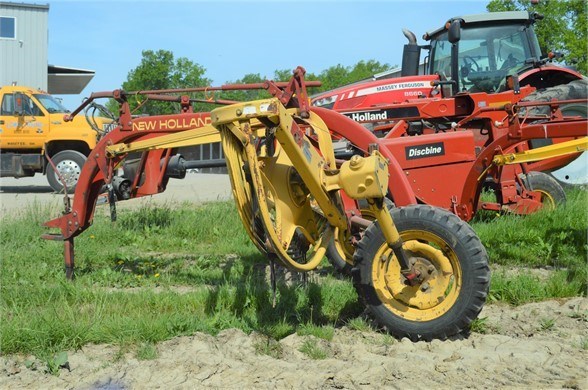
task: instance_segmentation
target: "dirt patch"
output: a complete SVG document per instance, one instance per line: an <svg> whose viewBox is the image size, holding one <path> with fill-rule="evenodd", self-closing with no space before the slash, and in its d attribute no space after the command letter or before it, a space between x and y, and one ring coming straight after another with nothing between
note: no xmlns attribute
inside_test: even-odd
<svg viewBox="0 0 588 390"><path fill-rule="evenodd" d="M178 388L423 388L431 387L456 388L565 388L588 389L586 369L588 361L588 298L575 298L566 300L554 300L515 307L499 304L486 305L476 326L478 330L467 337L447 341L411 342L407 339L397 340L377 332L362 332L345 328L337 329L331 342L308 336L292 335L276 343L259 334L248 335L238 330L223 331L216 337L199 333L189 337L180 337L158 344L156 358L149 360L138 360L135 351L120 352L120 348L106 345L87 345L82 350L68 353L70 370L62 368L57 377L46 373L41 369L33 370L25 366L26 357L4 357L1 365L0 388L64 388L87 389ZM306 345L320 351L324 359L312 359L302 351Z"/></svg>

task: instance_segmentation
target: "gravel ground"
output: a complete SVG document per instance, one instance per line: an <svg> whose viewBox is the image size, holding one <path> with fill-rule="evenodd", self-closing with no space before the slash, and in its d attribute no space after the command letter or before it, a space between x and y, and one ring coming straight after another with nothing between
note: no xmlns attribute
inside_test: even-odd
<svg viewBox="0 0 588 390"><path fill-rule="evenodd" d="M46 373L42 368L30 369L25 366L26 356L4 356L0 368L0 389L50 388L55 389L126 389L161 388L178 389L211 388L231 389L252 388L284 389L297 388L321 389L394 388L530 388L561 388L588 389L586 369L588 361L587 298L574 298L569 300L548 301L515 307L499 304L486 305L481 314L485 325L485 333L472 333L469 337L451 340L413 343L407 339L397 340L377 332L363 332L346 328L337 329L331 342L307 336L292 335L273 345L271 356L262 353L269 341L259 334L246 334L239 330L226 330L215 336L198 333L188 337L180 337L158 344L156 358L140 361L133 352L121 355L118 347L107 345L88 345L78 351L69 351L69 369L62 368L57 376ZM299 350L309 340L326 353L326 359L313 360Z"/></svg>

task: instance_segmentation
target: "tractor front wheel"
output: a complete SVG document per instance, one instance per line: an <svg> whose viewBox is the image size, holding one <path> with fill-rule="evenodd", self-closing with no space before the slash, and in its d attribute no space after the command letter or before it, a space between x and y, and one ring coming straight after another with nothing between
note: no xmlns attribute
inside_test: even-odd
<svg viewBox="0 0 588 390"><path fill-rule="evenodd" d="M488 293L490 278L487 253L473 229L453 214L441 209L425 205L414 205L390 210L391 215L403 241L403 246L409 257L414 270L419 270L420 281L412 285L408 284L400 271L399 263L384 238L378 222L371 225L365 232L354 255L356 267L353 271L355 286L368 311L379 326L386 328L392 335L399 338L407 337L414 341L420 340L443 339L465 331L480 312Z"/></svg>

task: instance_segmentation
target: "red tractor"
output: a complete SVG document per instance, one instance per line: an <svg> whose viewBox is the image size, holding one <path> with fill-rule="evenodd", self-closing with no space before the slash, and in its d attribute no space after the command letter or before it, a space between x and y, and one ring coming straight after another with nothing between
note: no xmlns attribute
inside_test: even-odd
<svg viewBox="0 0 588 390"><path fill-rule="evenodd" d="M519 86L530 85L539 90L529 98L544 97L547 91L552 99L560 100L586 98L586 78L574 70L553 64L551 60L555 55L542 56L533 25L542 16L535 13L517 11L513 12L501 12L464 16L452 18L442 27L424 34L423 38L431 43L418 46L415 33L402 29L409 42L404 48L401 77L391 79L389 74L384 73L369 80L327 92L313 98L313 105L338 110L372 107L384 103L396 103L418 98L435 98L441 92L445 98L463 91L497 93L513 88L507 84L507 76L518 76ZM571 114L586 115L587 109L585 105L574 105ZM422 49L429 50L424 63L419 65Z"/></svg>
<svg viewBox="0 0 588 390"><path fill-rule="evenodd" d="M392 152L410 179L414 191L421 202L455 210L464 187L474 185L464 181L472 161L504 134L508 125L506 109L514 104L529 111L516 116L524 127L534 121L586 117L587 80L574 70L554 65L542 57L532 26L540 16L526 12L504 12L453 18L443 27L423 36L431 44L418 47L414 34L404 29L409 41L404 50L402 77L361 82L313 97L313 106L333 109L364 125L385 139L384 143ZM577 158L579 153L555 154L551 158L505 167L486 180L486 185L496 193L497 203L479 203L481 209L516 211L524 214L539 209L527 203L531 199L554 202L565 199L565 194L556 179L540 172L561 168ZM552 144L554 139L545 137L513 145L501 152L521 151ZM440 181L436 167L453 164L452 174ZM425 74L419 75L420 52L424 47L430 51L424 66ZM551 101L553 99L566 103L525 107L526 102ZM587 135L586 127L579 122L577 136ZM458 175L458 168L464 162L464 175ZM554 142L563 142L571 138L559 137ZM413 153L424 152L418 156L408 154L410 147ZM461 216L467 220L471 218L470 214ZM441 148L440 152L425 153ZM457 130L467 130L466 134Z"/></svg>

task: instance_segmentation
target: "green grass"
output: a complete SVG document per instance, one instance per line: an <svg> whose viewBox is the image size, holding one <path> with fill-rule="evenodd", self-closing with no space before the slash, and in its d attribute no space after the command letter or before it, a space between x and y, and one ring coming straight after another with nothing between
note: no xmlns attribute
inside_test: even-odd
<svg viewBox="0 0 588 390"><path fill-rule="evenodd" d="M484 334L488 333L489 329L487 318L488 317L478 317L471 323L470 328L472 332Z"/></svg>
<svg viewBox="0 0 588 390"><path fill-rule="evenodd" d="M317 326L311 323L307 324L301 324L297 330L297 334L301 336L311 335L317 338L329 341L331 341L334 335L334 327L329 325L323 326Z"/></svg>
<svg viewBox="0 0 588 390"><path fill-rule="evenodd" d="M555 327L556 323L556 320L553 318L542 318L540 322L540 326L543 331L551 330Z"/></svg>
<svg viewBox="0 0 588 390"><path fill-rule="evenodd" d="M158 354L156 346L152 343L143 343L138 346L138 348L136 352L136 356L138 360L152 360L157 358Z"/></svg>
<svg viewBox="0 0 588 390"><path fill-rule="evenodd" d="M279 345L273 342L294 333L315 339L331 340L336 327L347 325L354 329L369 331L370 325L359 316L363 311L351 282L329 274L314 277L305 284L278 284L276 305L272 308L272 292L265 276L265 260L250 241L242 226L232 201L200 205L151 206L135 210L119 209L119 221L111 223L105 206L99 206L93 226L76 239L76 280L68 283L63 275L63 244L39 239L46 230L40 225L58 213L35 204L13 217L2 219L0 226L1 263L0 282L0 345L2 354L31 354L43 361L48 372L55 372L63 362L63 351L76 350L89 343L107 343L117 345L124 351L134 350L138 359L151 359L157 356L156 343L176 336L204 332L213 335L224 329L237 328L247 332L256 331L267 339L255 348L261 353L276 357L280 355ZM586 268L587 194L583 190L568 193L569 203L553 212L520 217L509 215L475 220L472 224L487 248L493 268L498 267L492 278L490 299L517 304L549 298L583 295L586 290ZM312 359L321 359L326 352L310 342L303 349ZM546 279L528 271L538 267L555 269Z"/></svg>
<svg viewBox="0 0 588 390"><path fill-rule="evenodd" d="M360 317L350 318L346 325L351 329L363 332L367 332L372 330L372 326L371 328L369 321L362 317Z"/></svg>
<svg viewBox="0 0 588 390"><path fill-rule="evenodd" d="M149 348L159 341L200 331L214 335L223 329L238 328L246 332L257 331L275 340L297 332L332 334L333 327L359 314L362 309L352 284L332 276L321 277L320 282L309 282L304 285L278 284L276 307L272 307L272 292L265 275L265 259L252 244L242 226L232 201L196 206L182 205L176 208L157 206L135 210L119 210L119 220L113 224L102 210L98 210L94 225L76 239L76 278L74 282L65 281L63 269L63 249L61 243L42 240L40 236L46 230L40 225L55 215L53 211L36 206L13 218L3 220L0 226L0 242L2 246L2 265L0 293L1 354L30 353L52 365L51 357L62 351L75 350L89 343L110 343L126 348L134 345L138 358L153 358Z"/></svg>
<svg viewBox="0 0 588 390"><path fill-rule="evenodd" d="M325 359L329 356L327 351L318 344L316 339L311 338L305 340L299 350L310 358L314 360L320 360Z"/></svg>
<svg viewBox="0 0 588 390"><path fill-rule="evenodd" d="M568 202L552 211L545 210L527 216L501 215L491 219L481 215L475 218L471 223L488 252L493 269L490 298L515 304L551 298L557 298L585 294L588 287L587 259L588 245L587 237L588 225L588 193L584 190L577 189L567 192ZM533 269L544 269L553 270L548 278L542 278L533 273Z"/></svg>
<svg viewBox="0 0 588 390"><path fill-rule="evenodd" d="M254 346L256 353L260 355L266 355L278 359L282 357L283 352L283 348L279 341L278 341L273 338L265 336L262 340L255 343Z"/></svg>

